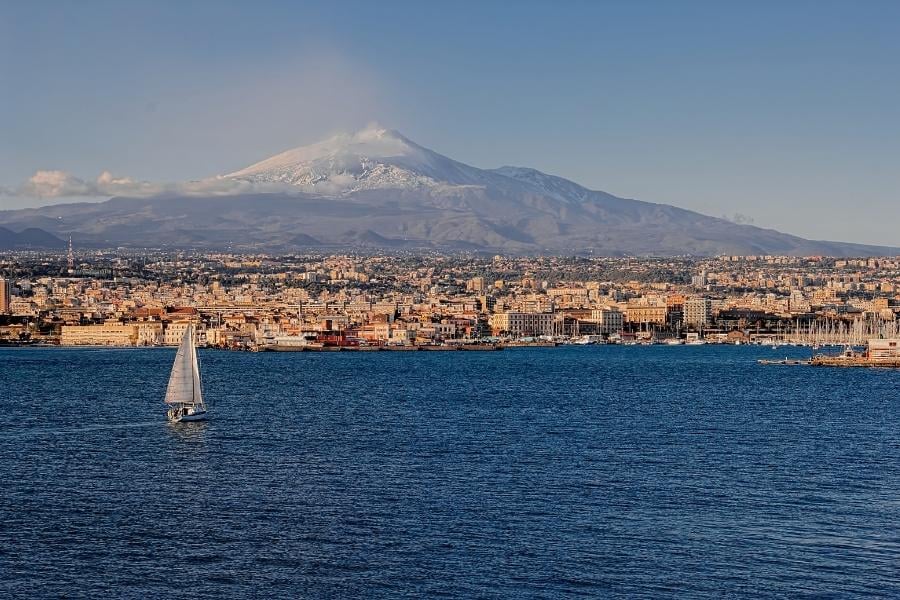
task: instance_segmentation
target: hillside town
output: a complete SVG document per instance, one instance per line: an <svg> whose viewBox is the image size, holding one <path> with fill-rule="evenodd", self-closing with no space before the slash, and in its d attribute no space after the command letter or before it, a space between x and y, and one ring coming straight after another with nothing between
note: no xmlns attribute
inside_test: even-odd
<svg viewBox="0 0 900 600"><path fill-rule="evenodd" d="M162 251L75 251L63 252L19 252L0 255L0 343L111 346L177 346L188 324L194 324L200 346L254 350L500 347L504 345L553 345L561 343L757 343L854 344L873 337L896 337L900 305L900 258L835 259L826 257L722 256L713 258L545 257L385 253L264 255Z"/></svg>

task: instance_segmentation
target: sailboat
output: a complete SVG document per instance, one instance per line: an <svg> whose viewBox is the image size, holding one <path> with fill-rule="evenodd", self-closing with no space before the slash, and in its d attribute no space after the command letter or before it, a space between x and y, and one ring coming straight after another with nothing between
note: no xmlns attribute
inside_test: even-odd
<svg viewBox="0 0 900 600"><path fill-rule="evenodd" d="M167 417L169 421L175 423L183 421L197 421L206 419L207 410L203 399L200 378L199 366L193 332L193 326L188 324L176 355L169 380L164 402L171 407L167 410Z"/></svg>

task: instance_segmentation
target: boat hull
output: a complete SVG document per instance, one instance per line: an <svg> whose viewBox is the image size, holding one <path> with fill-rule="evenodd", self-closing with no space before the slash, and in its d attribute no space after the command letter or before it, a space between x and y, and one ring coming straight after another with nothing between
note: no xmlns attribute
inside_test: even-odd
<svg viewBox="0 0 900 600"><path fill-rule="evenodd" d="M178 414L170 411L167 415L169 422L175 423L184 422L201 421L207 419L207 410L197 410L189 413Z"/></svg>

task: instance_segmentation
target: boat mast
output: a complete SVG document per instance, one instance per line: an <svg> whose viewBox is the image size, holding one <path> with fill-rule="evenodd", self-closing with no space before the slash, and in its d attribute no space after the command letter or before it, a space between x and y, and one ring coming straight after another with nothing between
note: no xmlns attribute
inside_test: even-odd
<svg viewBox="0 0 900 600"><path fill-rule="evenodd" d="M189 340L191 355L191 373L192 391L191 396L192 404L196 396L196 384L194 374L197 368L196 363L196 350L194 346L193 333L191 324L188 324L186 332L190 341Z"/></svg>

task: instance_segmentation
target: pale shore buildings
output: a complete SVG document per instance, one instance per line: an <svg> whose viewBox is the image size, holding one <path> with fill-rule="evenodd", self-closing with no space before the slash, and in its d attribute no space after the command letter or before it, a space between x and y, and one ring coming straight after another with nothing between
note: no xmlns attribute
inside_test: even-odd
<svg viewBox="0 0 900 600"><path fill-rule="evenodd" d="M188 323L197 325L198 344L229 347L250 347L302 337L349 340L371 345L441 344L469 340L593 336L656 339L698 333L709 339L748 339L753 336L867 335L889 337L900 321L900 258L830 260L822 257L621 258L399 255L323 255L275 256L210 253L162 253L134 256L100 252L79 258L79 265L98 263L92 270L67 273L64 257L24 253L0 257L0 272L20 273L0 283L0 319L0 342L30 340L69 345L177 345Z"/></svg>
<svg viewBox="0 0 900 600"><path fill-rule="evenodd" d="M597 333L607 335L617 333L623 331L624 327L624 314L619 310L615 308L604 308L591 311L591 320L599 325Z"/></svg>
<svg viewBox="0 0 900 600"><path fill-rule="evenodd" d="M492 315L489 321L491 329L494 335L504 335L516 338L524 337L547 336L554 334L554 325L555 319L554 314L549 312L545 313L503 312Z"/></svg>
<svg viewBox="0 0 900 600"><path fill-rule="evenodd" d="M125 324L116 322L92 325L70 326L62 325L60 344L66 346L90 345L105 346L133 346L138 344L138 324Z"/></svg>

